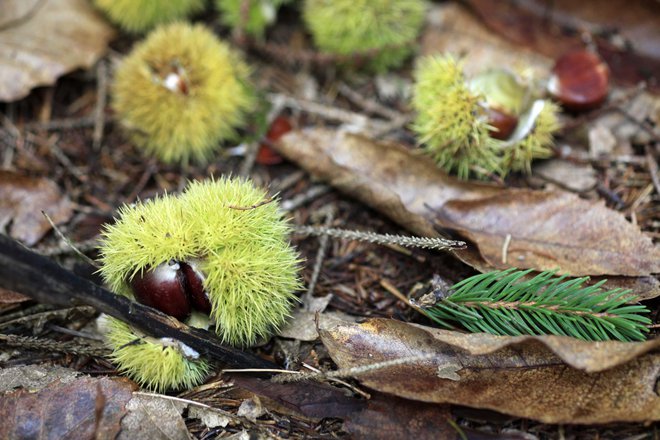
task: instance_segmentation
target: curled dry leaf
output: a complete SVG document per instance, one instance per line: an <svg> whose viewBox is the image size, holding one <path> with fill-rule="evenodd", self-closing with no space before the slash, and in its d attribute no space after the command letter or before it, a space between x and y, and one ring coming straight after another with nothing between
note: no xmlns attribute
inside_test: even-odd
<svg viewBox="0 0 660 440"><path fill-rule="evenodd" d="M114 34L113 30L96 12L88 0L3 0L1 4L2 12L0 19L0 101L10 101L22 98L34 87L53 84L59 76L79 68L89 68L105 51L108 43Z"/></svg>
<svg viewBox="0 0 660 440"><path fill-rule="evenodd" d="M495 187L484 183L460 181L444 173L426 156L395 143L377 142L359 135L328 129L316 128L288 133L276 145L281 153L313 174L371 206L413 232L425 236L438 236L437 229L452 230L473 241L476 246L454 252L460 259L482 271L512 267L546 270L558 269L563 273L574 276L589 275L622 275L630 278L619 278L618 285L636 288L635 294L644 298L660 295L657 281L650 274L660 272L660 249L635 226L626 221L622 214L605 207L603 203L584 200L571 193Z"/></svg>
<svg viewBox="0 0 660 440"><path fill-rule="evenodd" d="M37 392L21 389L5 393L0 399L0 416L3 421L0 425L0 438L31 438L35 439L58 438L77 438L81 439L104 438L115 438L119 432L122 419L126 414L126 406L134 389L134 384L127 379L82 377L71 381L55 380L46 387Z"/></svg>
<svg viewBox="0 0 660 440"><path fill-rule="evenodd" d="M449 52L460 56L466 75L471 77L489 68L507 66L514 68L531 68L538 74L549 71L552 66L552 59L536 52L522 45L510 42L485 26L476 16L459 3L448 2L440 4L435 4L430 7L428 14L428 23L421 37L421 55L439 54Z"/></svg>
<svg viewBox="0 0 660 440"><path fill-rule="evenodd" d="M591 201L582 199L571 193L556 191L549 192L509 189L497 194L474 200L449 200L437 213L437 221L440 226L457 231L463 236L478 244L481 255L490 266L502 269L512 266L550 270L557 268L572 275L599 275L610 274L634 276L648 275L660 271L660 252L649 237L644 236L637 227L629 222L620 214L606 207L602 201ZM507 236L511 237L506 247Z"/></svg>
<svg viewBox="0 0 660 440"><path fill-rule="evenodd" d="M55 183L48 179L29 177L8 171L0 171L0 231L4 230L10 223L9 232L10 236L22 241L27 245L31 246L38 242L51 227L49 223L42 213L46 212L55 224L66 222L72 215L72 204L68 198L62 194Z"/></svg>
<svg viewBox="0 0 660 440"><path fill-rule="evenodd" d="M364 369L356 378L370 388L402 397L428 402L449 403L489 409L517 416L535 419L547 423L570 423L589 424L619 421L638 422L660 420L660 397L656 391L656 381L660 371L660 355L654 352L660 345L660 340L637 343L603 342L587 342L556 336L503 337L485 334L467 334L430 328L387 319L372 319L360 324L352 323L321 325L319 333L332 358L341 369L371 365L376 363L408 358L411 362L401 362L377 369ZM444 373L453 371L451 377Z"/></svg>
<svg viewBox="0 0 660 440"><path fill-rule="evenodd" d="M349 414L346 418L345 423L346 428L355 440L397 440L401 439L430 440L454 440L458 438L456 429L450 424L451 416L448 405L421 403L377 393L366 402L366 406L362 411Z"/></svg>
<svg viewBox="0 0 660 440"><path fill-rule="evenodd" d="M239 374L230 374L231 380L239 388L261 396L263 403L271 412L300 415L318 422L323 418L332 417L345 419L347 429L355 439L400 439L404 438L444 440L456 438L456 433L448 422L451 417L448 405L426 404L398 398L379 393L373 394L369 400L360 399L350 396L339 388L316 382L294 382L283 384Z"/></svg>
<svg viewBox="0 0 660 440"><path fill-rule="evenodd" d="M605 3L595 0L585 0L578 2L567 0L556 0L550 5L544 0L525 0L493 2L485 0L469 0L467 4L483 26L500 35L516 46L528 47L553 58L557 58L564 53L584 45L584 36L588 34L612 71L614 80L620 83L631 85L650 80L648 85L657 91L659 85L651 79L660 68L660 4L643 0L611 0Z"/></svg>

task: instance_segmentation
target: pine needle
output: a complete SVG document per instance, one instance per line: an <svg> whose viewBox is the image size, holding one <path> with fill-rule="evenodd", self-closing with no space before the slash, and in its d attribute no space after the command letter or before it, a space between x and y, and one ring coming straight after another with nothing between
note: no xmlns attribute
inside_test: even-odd
<svg viewBox="0 0 660 440"><path fill-rule="evenodd" d="M449 322L458 323L470 331L514 336L530 334L535 335L547 334L569 336L584 340L601 341L607 340L636 341L644 340L651 320L645 316L649 311L644 305L630 304L633 299L630 290L619 289L604 290L605 280L590 286L584 286L589 277L570 279L565 276L555 276L555 271L545 271L528 280L524 279L532 270L509 269L481 274L466 279L454 285L448 290L435 289L436 303L420 309L433 321L446 328L454 328Z"/></svg>

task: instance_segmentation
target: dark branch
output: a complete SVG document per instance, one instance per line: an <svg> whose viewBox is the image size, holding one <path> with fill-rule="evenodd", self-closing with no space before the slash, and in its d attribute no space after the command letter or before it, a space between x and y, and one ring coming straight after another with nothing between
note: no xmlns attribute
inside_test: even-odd
<svg viewBox="0 0 660 440"><path fill-rule="evenodd" d="M148 334L158 337L168 337L176 339L191 347L206 357L217 360L234 368L273 368L275 365L251 353L222 345L217 337L206 331L189 327L179 321L152 308L130 301L70 272L51 260L32 251L5 235L0 234L0 287L24 294L38 301L66 307L86 305L131 324Z"/></svg>

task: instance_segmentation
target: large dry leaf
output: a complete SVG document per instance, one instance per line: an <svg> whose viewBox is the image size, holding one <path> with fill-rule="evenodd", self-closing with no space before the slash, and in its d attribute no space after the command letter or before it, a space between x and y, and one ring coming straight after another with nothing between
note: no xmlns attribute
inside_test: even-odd
<svg viewBox="0 0 660 440"><path fill-rule="evenodd" d="M404 399L399 399L377 393L367 401L350 396L340 389L325 384L296 382L281 384L240 374L232 374L231 379L236 386L260 396L264 405L274 412L283 413L282 408L304 416L316 421L329 417L335 417L345 419L347 429L355 439L431 439L440 440L456 438L456 433L448 422L451 418L448 406L436 404L423 404ZM333 321L324 318L325 322Z"/></svg>
<svg viewBox="0 0 660 440"><path fill-rule="evenodd" d="M426 402L449 403L489 409L521 417L531 418L548 423L572 423L589 424L619 421L642 422L660 419L660 397L656 388L660 370L660 354L652 352L660 346L660 340L637 343L605 342L587 342L565 337L550 336L503 337L484 334L466 334L424 327L386 319L372 319L360 324L350 323L325 325L321 320L320 336L331 356L341 369L360 367L386 361L409 359L378 369L364 369L357 377L363 384L379 391Z"/></svg>
<svg viewBox="0 0 660 440"><path fill-rule="evenodd" d="M605 2L597 0L585 0L577 2L572 0L557 0L550 3L545 0L511 0L495 2L487 0L468 0L468 4L484 25L506 38L518 47L529 47L555 59L567 51L584 45L584 36L588 31L594 44L609 66L614 80L624 84L635 85L642 81L649 81L649 85L657 91L659 86L654 79L660 69L660 3L646 0L612 0Z"/></svg>
<svg viewBox="0 0 660 440"><path fill-rule="evenodd" d="M135 385L127 379L94 378L84 377L68 382L56 381L37 392L24 389L9 392L0 397L0 438L7 439L21 438L40 439L64 439L73 438L80 439L113 438L119 433L122 419L126 413L126 404L130 399Z"/></svg>
<svg viewBox="0 0 660 440"><path fill-rule="evenodd" d="M620 214L607 208L602 201L583 200L571 193L555 191L549 192L522 190L507 190L500 193L475 200L449 200L437 214L439 224L457 231L479 245L479 251L490 266L502 269L515 265L521 267L551 270L558 267L574 275L591 275L612 274L634 276L660 272L660 252L649 237L642 235L637 227L629 222ZM505 240L510 236L508 246L504 246Z"/></svg>
<svg viewBox="0 0 660 440"><path fill-rule="evenodd" d="M451 418L448 405L421 403L377 393L366 402L366 407L361 411L350 414L346 417L345 424L347 430L355 440L397 440L404 439L427 440L454 440L458 438L456 429L450 424Z"/></svg>
<svg viewBox="0 0 660 440"><path fill-rule="evenodd" d="M113 29L96 13L88 0L1 0L0 5L2 16L0 20L0 101L10 101L22 98L34 87L53 84L59 76L78 68L89 68L105 52L108 43L114 34Z"/></svg>
<svg viewBox="0 0 660 440"><path fill-rule="evenodd" d="M426 55L450 52L460 56L463 63L464 70L468 76L473 76L489 68L500 68L506 66L518 69L527 69L531 68L540 76L549 71L553 63L552 59L547 57L521 45L510 42L484 26L482 22L461 5L453 2L432 5L427 15L427 25L421 38L421 54Z"/></svg>
<svg viewBox="0 0 660 440"><path fill-rule="evenodd" d="M444 173L425 155L394 143L376 142L362 136L329 129L315 128L286 134L276 146L279 152L313 174L361 200L417 234L428 236L437 235L436 227L451 229L474 241L476 248L455 252L461 259L482 271L514 266L519 268L556 269L570 275L620 275L643 277L660 271L660 249L635 226L626 221L621 214L605 207L602 203L584 200L570 193L503 188L476 182L460 181ZM619 284L641 288L635 293L647 298L659 295L657 280L647 277L618 280Z"/></svg>
<svg viewBox="0 0 660 440"><path fill-rule="evenodd" d="M73 213L72 204L66 195L62 194L55 183L45 178L34 178L7 171L0 171L0 231L4 230L10 222L9 235L31 246L38 242L52 227L42 213L46 212L56 225L67 221Z"/></svg>

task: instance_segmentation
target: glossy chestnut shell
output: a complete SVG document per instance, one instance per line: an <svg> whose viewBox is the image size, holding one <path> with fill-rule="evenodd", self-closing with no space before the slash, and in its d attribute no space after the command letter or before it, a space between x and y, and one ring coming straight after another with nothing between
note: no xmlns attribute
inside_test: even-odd
<svg viewBox="0 0 660 440"><path fill-rule="evenodd" d="M518 123L518 118L509 114L508 113L493 107L486 108L486 116L488 120L488 124L496 130L489 130L490 137L500 140L507 140L513 133Z"/></svg>
<svg viewBox="0 0 660 440"><path fill-rule="evenodd" d="M595 53L585 50L577 50L563 55L557 60L547 87L551 95L561 103L563 107L571 111L585 111L594 109L603 103L609 94L609 70L607 64Z"/></svg>
<svg viewBox="0 0 660 440"><path fill-rule="evenodd" d="M139 273L131 280L130 285L138 302L161 311L180 320L186 319L193 309L209 315L211 308L211 304L203 286L204 276L196 267L196 263L188 263L171 260L167 263L161 264L152 269Z"/></svg>

